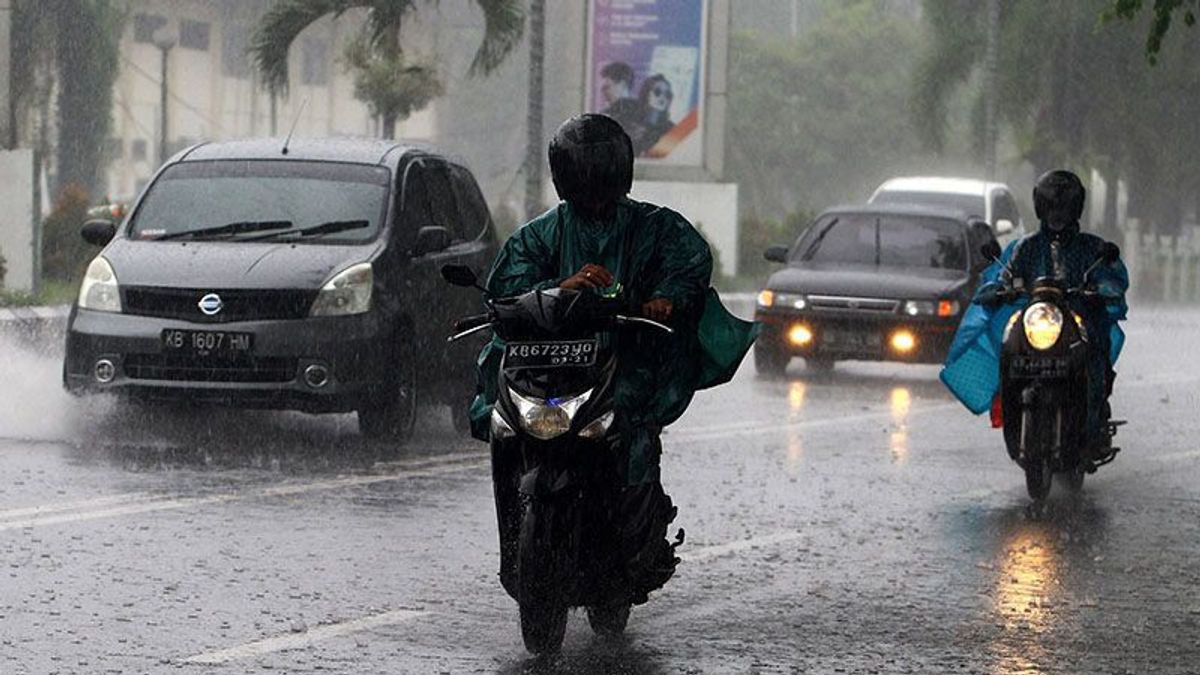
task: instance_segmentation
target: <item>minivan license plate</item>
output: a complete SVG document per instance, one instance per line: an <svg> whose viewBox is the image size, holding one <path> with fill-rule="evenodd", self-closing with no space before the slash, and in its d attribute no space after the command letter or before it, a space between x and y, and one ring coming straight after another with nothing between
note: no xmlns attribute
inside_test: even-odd
<svg viewBox="0 0 1200 675"><path fill-rule="evenodd" d="M587 340L544 342L516 342L507 344L504 367L508 369L548 368L561 367L588 367L596 364L598 345L596 339Z"/></svg>
<svg viewBox="0 0 1200 675"><path fill-rule="evenodd" d="M162 333L162 342L165 352L192 354L199 356L231 356L249 353L252 349L253 333L240 332L183 330L179 329L165 329Z"/></svg>

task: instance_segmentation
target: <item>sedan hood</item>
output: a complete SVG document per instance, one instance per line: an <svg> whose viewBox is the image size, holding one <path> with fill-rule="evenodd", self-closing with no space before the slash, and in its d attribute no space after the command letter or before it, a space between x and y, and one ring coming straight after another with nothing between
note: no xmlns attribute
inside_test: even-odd
<svg viewBox="0 0 1200 675"><path fill-rule="evenodd" d="M969 283L969 275L963 271L932 268L897 267L861 265L805 264L801 266L790 266L772 275L766 287L775 291L803 294L871 298L908 299L931 299L960 295Z"/></svg>
<svg viewBox="0 0 1200 675"><path fill-rule="evenodd" d="M124 286L142 286L217 289L319 289L332 274L348 266L371 259L381 246L378 242L365 245L336 245L273 243L200 242L160 242L117 239L102 253L112 265L119 283Z"/></svg>

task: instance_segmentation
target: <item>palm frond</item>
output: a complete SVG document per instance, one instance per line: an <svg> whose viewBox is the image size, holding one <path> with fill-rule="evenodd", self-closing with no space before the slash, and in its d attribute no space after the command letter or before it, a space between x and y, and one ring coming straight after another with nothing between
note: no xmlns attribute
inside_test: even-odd
<svg viewBox="0 0 1200 675"><path fill-rule="evenodd" d="M370 38L371 47L379 48L390 54L400 53L399 36L400 30L406 17L416 9L416 0L374 0L367 21L366 31Z"/></svg>
<svg viewBox="0 0 1200 675"><path fill-rule="evenodd" d="M525 3L521 0L475 0L485 16L485 30L482 42L477 50L469 72L471 76L488 75L498 67L520 42L524 34L525 20Z"/></svg>
<svg viewBox="0 0 1200 675"><path fill-rule="evenodd" d="M291 45L300 33L310 25L326 15L338 16L351 9L361 7L372 7L379 3L368 0L278 0L261 19L253 35L249 51L267 89L276 94L286 93L289 84L288 69L288 56Z"/></svg>

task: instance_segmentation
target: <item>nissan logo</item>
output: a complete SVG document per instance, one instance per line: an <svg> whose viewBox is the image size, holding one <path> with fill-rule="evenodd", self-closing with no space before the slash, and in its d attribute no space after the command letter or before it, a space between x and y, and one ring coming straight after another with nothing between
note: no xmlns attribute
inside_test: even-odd
<svg viewBox="0 0 1200 675"><path fill-rule="evenodd" d="M223 307L223 302L219 295L215 293L211 293L204 296L199 300L198 305L201 312L208 316L213 316L219 313Z"/></svg>

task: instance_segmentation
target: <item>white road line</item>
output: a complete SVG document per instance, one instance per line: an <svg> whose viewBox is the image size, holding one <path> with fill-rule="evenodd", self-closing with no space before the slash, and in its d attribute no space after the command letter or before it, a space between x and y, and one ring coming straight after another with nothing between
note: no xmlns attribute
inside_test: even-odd
<svg viewBox="0 0 1200 675"><path fill-rule="evenodd" d="M783 531L722 544L698 548L693 550L681 552L679 556L682 561L689 562L700 562L738 553L752 549L776 545L801 538L803 534L797 531Z"/></svg>
<svg viewBox="0 0 1200 675"><path fill-rule="evenodd" d="M121 493L83 500L53 503L42 505L9 509L0 512L0 520L19 518L97 507L102 507L116 504L154 499L154 495L147 493Z"/></svg>
<svg viewBox="0 0 1200 675"><path fill-rule="evenodd" d="M160 511L175 510L222 503L293 495L394 481L417 477L436 476L487 467L488 462L476 460L471 462L457 462L431 466L395 474L351 476L323 481L276 486L243 492L188 498L162 499L98 510L67 513L0 522L0 532L31 527L79 522Z"/></svg>
<svg viewBox="0 0 1200 675"><path fill-rule="evenodd" d="M182 663L213 665L222 664L249 657L263 655L286 650L308 647L316 642L391 625L395 625L426 616L428 612L409 610L395 610L358 619L315 627L301 632L273 637L226 649L199 654L184 659Z"/></svg>
<svg viewBox="0 0 1200 675"><path fill-rule="evenodd" d="M732 425L723 429L719 428L693 432L683 429L665 436L666 442L677 441L686 441L691 442L732 436L749 435L762 433L834 426L851 425L867 421L891 419L897 414L889 409L850 415L842 415L778 424L746 423ZM911 409L905 413L904 417L912 417L962 407L960 403L946 403Z"/></svg>

